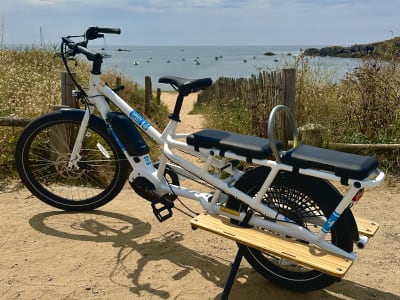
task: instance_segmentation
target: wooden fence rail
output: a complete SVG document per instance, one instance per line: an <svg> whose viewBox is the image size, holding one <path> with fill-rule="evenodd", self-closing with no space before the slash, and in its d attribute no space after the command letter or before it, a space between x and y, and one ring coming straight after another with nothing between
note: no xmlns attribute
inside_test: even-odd
<svg viewBox="0 0 400 300"><path fill-rule="evenodd" d="M240 100L245 102L248 108L252 113L256 122L261 121L267 123L269 113L275 105L282 104L286 105L294 114L295 106L295 69L284 69L280 72L260 72L258 76L254 75L250 79L238 78L240 79L220 77L209 90L203 91L198 96L198 104L205 103L219 99L219 101L236 100ZM357 152L361 150L390 151L400 150L400 144L357 144L329 143L329 148L347 152ZM75 87L72 81L66 73L62 71L61 75L62 95L61 105L55 106L55 110L65 106L76 107L76 102L72 95L72 91ZM28 118L8 117L0 117L0 126L23 127L27 125L32 119ZM145 94L146 102L151 101L152 86L150 77L146 76ZM284 139L290 144L291 132L286 132ZM157 89L156 99L157 103L160 103L161 90ZM262 136L266 134L267 130L264 129L257 135ZM116 84L118 87L121 83L121 78L116 78ZM266 113L260 121L260 111L264 111ZM288 127L282 120L283 125L278 130ZM307 138L303 141L308 144ZM149 102L145 107L149 108Z"/></svg>
<svg viewBox="0 0 400 300"><path fill-rule="evenodd" d="M8 126L19 127L23 127L27 125L31 120L32 119L26 118L16 118L4 117L0 117L0 126Z"/></svg>

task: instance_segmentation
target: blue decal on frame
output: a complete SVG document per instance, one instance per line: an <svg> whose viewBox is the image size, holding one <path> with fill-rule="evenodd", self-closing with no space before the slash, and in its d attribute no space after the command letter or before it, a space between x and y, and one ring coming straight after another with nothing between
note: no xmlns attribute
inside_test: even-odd
<svg viewBox="0 0 400 300"><path fill-rule="evenodd" d="M328 233L336 222L340 216L335 210L330 217L325 223L322 228L322 230L324 233Z"/></svg>
<svg viewBox="0 0 400 300"><path fill-rule="evenodd" d="M144 156L145 164L148 165L152 164L151 159L149 155L146 155Z"/></svg>
<svg viewBox="0 0 400 300"><path fill-rule="evenodd" d="M149 122L144 119L137 111L133 110L132 110L129 115L142 129L146 131L150 126L151 126Z"/></svg>

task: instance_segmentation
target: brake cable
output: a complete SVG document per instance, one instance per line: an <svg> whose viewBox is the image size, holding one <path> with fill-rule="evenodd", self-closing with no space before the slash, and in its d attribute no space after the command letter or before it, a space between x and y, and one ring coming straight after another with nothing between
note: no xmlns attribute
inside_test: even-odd
<svg viewBox="0 0 400 300"><path fill-rule="evenodd" d="M68 55L68 52L64 50L68 47L64 42L65 41L61 42L61 56L63 63L68 75L72 81L78 89L82 94L82 99L84 99L84 103L87 104L88 102L88 95L72 74L71 70L70 70L66 56ZM75 56L75 54L72 55Z"/></svg>

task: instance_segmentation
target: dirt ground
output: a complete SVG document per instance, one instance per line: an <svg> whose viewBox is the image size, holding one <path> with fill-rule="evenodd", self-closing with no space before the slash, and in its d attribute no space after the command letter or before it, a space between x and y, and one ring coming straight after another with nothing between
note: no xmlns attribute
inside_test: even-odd
<svg viewBox="0 0 400 300"><path fill-rule="evenodd" d="M0 299L216 299L220 298L237 249L234 242L199 229L195 231L191 230L190 221L191 217L175 209L173 218L160 224L154 217L149 203L136 195L128 184L113 201L98 210L87 213L67 213L53 208L39 201L24 188L19 181L15 181L0 192L0 226L2 233L0 237ZM357 216L380 222L380 229L365 250L357 250L359 259L341 281L323 290L305 293L294 293L276 286L260 276L243 260L230 294L231 299L400 299L400 230L398 226L400 190L397 179L389 179L381 188L366 191L365 195L353 210ZM182 117L181 131L190 132L201 128L202 116L185 114L192 108L194 98L185 100ZM202 212L201 206L186 199L180 200L194 212ZM168 103L174 103L173 95L163 92L162 99ZM191 215L180 202L175 205Z"/></svg>

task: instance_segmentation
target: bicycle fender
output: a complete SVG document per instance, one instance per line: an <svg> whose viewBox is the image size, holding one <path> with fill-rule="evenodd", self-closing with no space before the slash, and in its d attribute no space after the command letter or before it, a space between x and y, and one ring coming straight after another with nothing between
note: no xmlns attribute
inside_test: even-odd
<svg viewBox="0 0 400 300"><path fill-rule="evenodd" d="M355 242L359 242L359 236L358 227L356 221L352 212L350 208L346 208L341 215L333 227L333 228L337 228L340 232L348 234L350 239ZM344 196L328 181L324 179L318 178L313 178L316 182L313 183L320 185L322 188L335 195L335 200L333 204L332 202L333 210L337 206Z"/></svg>
<svg viewBox="0 0 400 300"><path fill-rule="evenodd" d="M358 227L355 219L353 214L349 208L347 208L342 214L341 216L334 226L337 226L338 229L348 232L351 238L354 242L358 242L360 238L359 236Z"/></svg>
<svg viewBox="0 0 400 300"><path fill-rule="evenodd" d="M29 123L27 124L25 128L27 127L34 126L36 127L38 122L41 123L41 120L49 118L56 118L60 116L65 119L70 119L76 121L82 121L85 111L80 109L74 108L63 108L60 110L49 112L38 117L34 119ZM104 120L97 116L92 114L90 117L89 123L98 125L100 127L106 131L107 131L107 127L104 121Z"/></svg>
<svg viewBox="0 0 400 300"><path fill-rule="evenodd" d="M66 108L55 112L51 112L43 116L50 115L60 114L64 117L68 117L74 120L82 120L85 113L85 111L80 109L70 108ZM106 131L107 131L107 127L104 120L97 116L93 114L91 114L89 121L89 123L95 123L101 127Z"/></svg>

